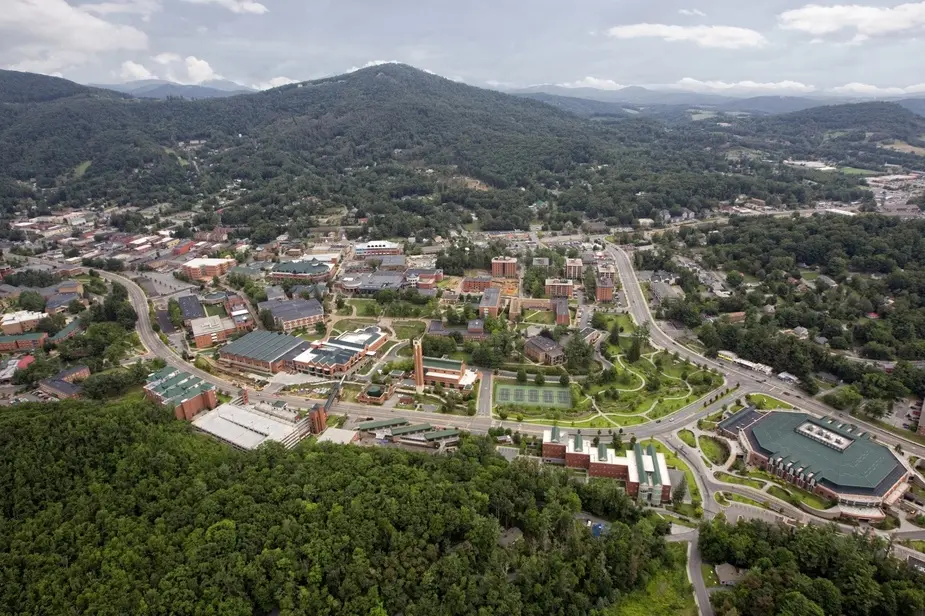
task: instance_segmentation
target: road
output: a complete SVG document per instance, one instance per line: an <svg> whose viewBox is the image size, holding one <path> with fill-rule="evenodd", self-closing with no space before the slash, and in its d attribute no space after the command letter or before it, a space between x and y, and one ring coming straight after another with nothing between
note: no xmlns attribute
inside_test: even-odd
<svg viewBox="0 0 925 616"><path fill-rule="evenodd" d="M661 330L652 315L635 273L631 259L623 249L613 244L608 244L608 249L616 264L629 311L637 324L649 323L652 344L693 362L715 368L724 375L730 384L740 383L739 397L749 393L764 393L786 400L788 396L796 406L818 415L844 421L839 414L820 402L805 396L803 392L771 377L765 378L753 372L733 366L727 362L707 358L680 344ZM904 450L920 457L925 457L925 447L866 422L852 417L848 422L863 425L866 431L875 435L880 442L892 446L900 444ZM684 418L678 416L677 421L683 423Z"/></svg>

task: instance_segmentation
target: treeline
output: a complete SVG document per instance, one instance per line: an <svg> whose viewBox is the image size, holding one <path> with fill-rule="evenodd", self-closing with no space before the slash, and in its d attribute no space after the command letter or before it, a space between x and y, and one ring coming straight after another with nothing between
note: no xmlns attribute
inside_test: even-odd
<svg viewBox="0 0 925 616"><path fill-rule="evenodd" d="M733 525L720 518L700 525L699 546L704 561L714 564L728 563L749 571L733 590L721 590L711 594L710 601L718 616L919 616L925 613L925 576L898 559L890 556L890 542L873 534L840 535L834 526L807 525L796 529L783 525L772 525L759 521L741 521Z"/></svg>
<svg viewBox="0 0 925 616"><path fill-rule="evenodd" d="M168 411L143 403L101 404L71 401L54 405L19 405L0 415L0 612L55 614L227 614L338 615L578 615L599 613L673 564L662 535L668 531L665 521L643 515L611 481L593 481L576 487L561 470L525 463L507 464L486 439L465 438L458 452L438 457L393 449L304 444L291 451L274 444L244 453L194 433L188 424L174 421ZM574 517L583 508L616 520L605 535L596 539Z"/></svg>

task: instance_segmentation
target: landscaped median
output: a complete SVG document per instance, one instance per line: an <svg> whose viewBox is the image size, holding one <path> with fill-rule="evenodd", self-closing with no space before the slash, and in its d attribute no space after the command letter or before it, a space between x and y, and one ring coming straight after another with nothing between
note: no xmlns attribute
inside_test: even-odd
<svg viewBox="0 0 925 616"><path fill-rule="evenodd" d="M745 486L758 490L762 490L765 486L765 482L754 479L745 478L719 471L713 473L714 478L721 482Z"/></svg>
<svg viewBox="0 0 925 616"><path fill-rule="evenodd" d="M726 441L717 437L703 435L698 438L699 445L701 450L709 461L715 465L724 465L730 457L730 448Z"/></svg>
<svg viewBox="0 0 925 616"><path fill-rule="evenodd" d="M801 503L811 508L819 510L826 510L831 508L837 504L833 501L825 499L817 495L790 484L786 484L775 477L764 471L759 469L752 469L747 473L751 477L767 481L775 485L768 488L767 493L795 506L799 506Z"/></svg>

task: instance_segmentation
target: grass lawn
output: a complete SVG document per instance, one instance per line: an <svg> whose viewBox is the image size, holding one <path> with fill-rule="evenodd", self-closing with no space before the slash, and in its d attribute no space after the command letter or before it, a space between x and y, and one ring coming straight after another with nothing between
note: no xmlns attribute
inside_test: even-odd
<svg viewBox="0 0 925 616"><path fill-rule="evenodd" d="M770 508L767 504L748 497L743 496L733 493L724 493L725 496L730 500L738 503L750 505L766 509Z"/></svg>
<svg viewBox="0 0 925 616"><path fill-rule="evenodd" d="M553 325L555 324L555 314L550 310L532 310L527 312L523 321L526 323L534 324Z"/></svg>
<svg viewBox="0 0 925 616"><path fill-rule="evenodd" d="M348 332L359 329L362 329L376 324L376 319L344 319L335 323L334 326L339 332Z"/></svg>
<svg viewBox="0 0 925 616"><path fill-rule="evenodd" d="M694 433L690 430L685 429L680 431L678 435L681 440L690 447L697 448L696 439Z"/></svg>
<svg viewBox="0 0 925 616"><path fill-rule="evenodd" d="M831 508L836 503L823 499L816 495L796 487L789 485L785 488L777 485L773 485L768 489L768 493L787 502L792 503L795 499L813 508L823 510Z"/></svg>
<svg viewBox="0 0 925 616"><path fill-rule="evenodd" d="M706 563L701 563L701 572L706 586L709 587L719 586L720 583L716 574L714 566Z"/></svg>
<svg viewBox="0 0 925 616"><path fill-rule="evenodd" d="M725 496L723 492L716 492L714 495L714 500L719 504L723 506L728 506L729 502Z"/></svg>
<svg viewBox="0 0 925 616"><path fill-rule="evenodd" d="M728 460L730 453L730 448L726 443L718 438L709 436L699 436L699 442L700 448L704 454L713 464L720 465L724 464Z"/></svg>
<svg viewBox="0 0 925 616"><path fill-rule="evenodd" d="M680 517L665 513L658 513L659 516L672 524L677 524L689 528L697 528L697 524Z"/></svg>
<svg viewBox="0 0 925 616"><path fill-rule="evenodd" d="M336 310L335 314L338 316L352 316L354 313L354 308L348 305Z"/></svg>
<svg viewBox="0 0 925 616"><path fill-rule="evenodd" d="M378 312L378 305L376 301L372 299L349 299L345 301L347 305L355 308L355 314L358 316L375 316ZM375 313L368 312L371 309L376 309Z"/></svg>
<svg viewBox="0 0 925 616"><path fill-rule="evenodd" d="M402 340L408 340L419 337L425 332L425 324L417 321L393 321L392 328L394 330L397 337Z"/></svg>
<svg viewBox="0 0 925 616"><path fill-rule="evenodd" d="M920 552L925 553L925 540L908 540L900 543L905 546Z"/></svg>
<svg viewBox="0 0 925 616"><path fill-rule="evenodd" d="M356 402L356 398L362 391L362 387L358 385L350 384L344 384L341 389L341 399L346 402Z"/></svg>
<svg viewBox="0 0 925 616"><path fill-rule="evenodd" d="M773 397L762 394L751 394L749 398L750 402L755 405L759 409L772 409L776 408L785 409L793 409L794 407L788 403Z"/></svg>
<svg viewBox="0 0 925 616"><path fill-rule="evenodd" d="M75 167L73 173L75 179L80 178L84 175L90 166L92 162L88 160L82 162Z"/></svg>
<svg viewBox="0 0 925 616"><path fill-rule="evenodd" d="M721 482L751 487L759 490L763 488L765 483L757 480L740 477L728 473L720 472L714 472L714 477Z"/></svg>
<svg viewBox="0 0 925 616"><path fill-rule="evenodd" d="M672 553L675 564L672 568L660 570L649 582L644 590L636 590L623 597L617 604L601 611L601 616L648 616L655 615L678 616L696 616L698 612L686 571L686 542L668 544L667 550Z"/></svg>
<svg viewBox="0 0 925 616"><path fill-rule="evenodd" d="M213 305L203 305L205 311L208 316L214 316L225 317L227 316L227 312L224 306L220 304Z"/></svg>

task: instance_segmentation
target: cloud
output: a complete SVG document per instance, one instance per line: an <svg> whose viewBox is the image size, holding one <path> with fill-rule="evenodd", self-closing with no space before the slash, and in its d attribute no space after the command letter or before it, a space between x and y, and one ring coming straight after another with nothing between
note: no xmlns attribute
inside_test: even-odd
<svg viewBox="0 0 925 616"><path fill-rule="evenodd" d="M753 48L764 46L768 42L762 34L754 30L743 28L727 26L685 26L642 23L638 24L613 27L608 30L608 36L620 39L657 38L672 42L690 42L702 47L712 48L731 49Z"/></svg>
<svg viewBox="0 0 925 616"><path fill-rule="evenodd" d="M840 5L826 6L811 4L781 13L778 17L780 28L808 33L817 37L835 34L844 31L856 34L851 42L860 43L872 37L891 35L906 32L913 33L925 24L925 2L901 4L893 7L880 7L856 5Z"/></svg>
<svg viewBox="0 0 925 616"><path fill-rule="evenodd" d="M143 65L132 61L126 61L122 63L118 76L124 81L131 81L147 79L154 79L157 77Z"/></svg>
<svg viewBox="0 0 925 616"><path fill-rule="evenodd" d="M181 56L178 54L170 52L165 52L156 55L152 57L155 62L162 65L167 65L182 60Z"/></svg>
<svg viewBox="0 0 925 616"><path fill-rule="evenodd" d="M709 92L726 91L776 93L808 93L816 91L815 86L794 81L766 82L757 82L748 80L735 82L711 81L703 81L691 78L682 78L673 86L686 90L701 92Z"/></svg>
<svg viewBox="0 0 925 616"><path fill-rule="evenodd" d="M70 5L63 0L3 0L3 7L0 11L0 57L9 68L49 73L87 64L100 54L113 51L136 51L147 48L148 40L145 33L131 26L112 23Z"/></svg>
<svg viewBox="0 0 925 616"><path fill-rule="evenodd" d="M589 76L588 76L578 81L556 84L562 87L569 88L591 88L603 90L618 90L627 87L609 79L601 79Z"/></svg>
<svg viewBox="0 0 925 616"><path fill-rule="evenodd" d="M147 21L151 15L161 9L161 0L116 0L108 2L82 4L77 6L79 10L92 14L106 16L120 14L130 14L140 15L144 21Z"/></svg>
<svg viewBox="0 0 925 616"><path fill-rule="evenodd" d="M259 90L265 90L299 82L297 80L282 76L278 76L263 82L253 84L252 88Z"/></svg>
<svg viewBox="0 0 925 616"><path fill-rule="evenodd" d="M227 9L234 13L241 14L266 14L269 10L266 6L258 2L251 0L182 0L193 4L214 4Z"/></svg>
<svg viewBox="0 0 925 616"><path fill-rule="evenodd" d="M222 79L224 78L213 69L208 61L192 56L184 58L174 52L163 52L151 58L156 62L167 67L166 78L171 81L182 84L199 84L212 80Z"/></svg>
<svg viewBox="0 0 925 616"><path fill-rule="evenodd" d="M223 78L215 72L207 61L189 55L185 60L185 65L188 77L188 81L195 84L198 84L203 82Z"/></svg>
<svg viewBox="0 0 925 616"><path fill-rule="evenodd" d="M698 9L687 9L683 8L678 10L678 13L685 16L691 16L706 17L706 13Z"/></svg>
<svg viewBox="0 0 925 616"><path fill-rule="evenodd" d="M909 88L893 87L879 87L874 85L856 82L852 82L841 86L832 88L832 92L840 94L856 95L861 96L902 96L908 93L919 91L924 87L922 84L908 87Z"/></svg>

